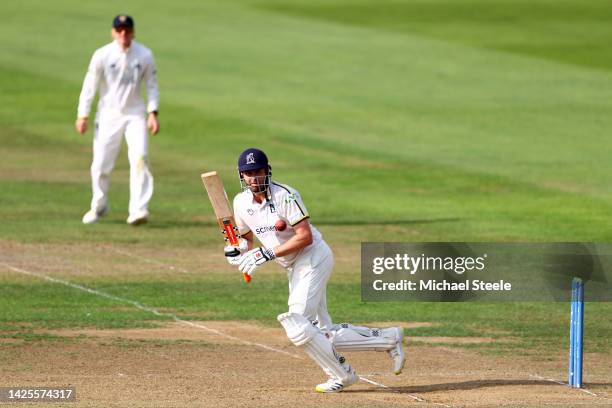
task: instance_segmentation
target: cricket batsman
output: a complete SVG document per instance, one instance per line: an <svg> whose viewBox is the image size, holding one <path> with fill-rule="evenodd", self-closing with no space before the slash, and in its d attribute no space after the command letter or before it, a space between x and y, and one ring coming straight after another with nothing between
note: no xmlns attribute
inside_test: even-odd
<svg viewBox="0 0 612 408"><path fill-rule="evenodd" d="M328 393L339 392L358 381L357 373L338 352L347 351L387 351L393 361L395 374L400 374L405 362L403 347L403 330L399 327L378 329L356 326L345 323L333 325L326 306L326 286L333 269L333 254L317 229L310 224L308 212L299 194L294 188L272 181L272 169L264 152L250 147L239 155L238 169L242 190L234 199L233 204L236 223L242 238L240 255L227 258L229 264L238 266L241 272L252 275L258 267L269 261L274 260L287 270L289 283L288 311L277 318L285 330L290 341L302 348L327 374L329 380L316 386L316 392ZM254 248L255 235L262 246ZM227 253L234 248L225 248Z"/></svg>
<svg viewBox="0 0 612 408"><path fill-rule="evenodd" d="M80 134L84 134L87 130L89 122L88 118L95 95L99 89L100 94L94 126L93 157L91 168L92 191L93 195L89 209L82 218L83 224L93 224L108 213L108 193L111 173L120 149L122 139L124 135L128 146L128 155L130 166L130 195L128 224L135 225L146 223L149 216L148 204L153 194L153 177L150 171L148 160L148 142L147 126L153 135L159 131L158 113L159 95L155 64L152 51L143 45L135 41L134 20L129 15L119 15L114 18L111 33L113 38L112 42L96 50L92 57L80 94L75 127ZM146 106L141 94L142 83L146 86L148 100Z"/></svg>

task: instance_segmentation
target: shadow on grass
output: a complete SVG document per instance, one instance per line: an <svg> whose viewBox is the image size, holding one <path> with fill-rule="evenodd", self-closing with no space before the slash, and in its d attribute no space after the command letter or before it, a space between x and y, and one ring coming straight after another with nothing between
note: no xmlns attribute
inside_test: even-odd
<svg viewBox="0 0 612 408"><path fill-rule="evenodd" d="M564 384L560 384L550 381L544 380L500 379L493 379L491 380L479 380L458 382L424 385L406 386L390 387L390 389L373 388L366 390L348 390L343 392L385 392L410 393L421 394L430 392L464 390L471 390L492 387L519 386L567 386ZM583 388L591 388L612 386L612 383L585 383Z"/></svg>

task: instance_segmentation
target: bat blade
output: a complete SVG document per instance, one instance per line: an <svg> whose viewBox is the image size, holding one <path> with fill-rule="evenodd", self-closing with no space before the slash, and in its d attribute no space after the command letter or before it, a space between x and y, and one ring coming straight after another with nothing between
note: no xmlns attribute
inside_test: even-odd
<svg viewBox="0 0 612 408"><path fill-rule="evenodd" d="M238 252L239 240L240 236L237 230L232 209L221 179L216 171L213 171L201 174L201 178L207 192L220 228L226 239L230 245L236 247L236 255ZM251 276L245 273L243 275L246 282L250 282ZM231 253L227 253L226 256L232 256Z"/></svg>

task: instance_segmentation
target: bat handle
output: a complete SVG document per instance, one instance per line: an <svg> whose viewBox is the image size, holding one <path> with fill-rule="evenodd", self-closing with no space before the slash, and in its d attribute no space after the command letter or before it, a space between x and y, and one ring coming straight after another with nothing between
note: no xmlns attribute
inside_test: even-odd
<svg viewBox="0 0 612 408"><path fill-rule="evenodd" d="M225 251L225 256L228 257L233 257L241 255L240 254L240 250L237 248L235 248L230 251L226 252ZM251 280L251 276L246 273L243 273L243 277L245 282L249 284Z"/></svg>
<svg viewBox="0 0 612 408"><path fill-rule="evenodd" d="M225 256L228 257L235 257L240 255L240 250L237 248L233 248L232 250L224 253Z"/></svg>

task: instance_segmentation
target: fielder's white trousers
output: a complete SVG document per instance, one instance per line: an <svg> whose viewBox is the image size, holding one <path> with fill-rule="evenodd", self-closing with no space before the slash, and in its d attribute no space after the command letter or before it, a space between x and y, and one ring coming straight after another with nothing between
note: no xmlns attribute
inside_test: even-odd
<svg viewBox="0 0 612 408"><path fill-rule="evenodd" d="M92 190L93 194L91 209L99 212L108 205L108 193L110 182L110 176L115 164L121 146L121 142L124 135L128 146L128 155L130 166L130 192L129 211L130 215L140 214L147 211L148 205L153 193L153 178L148 165L148 135L144 115L128 115L112 112L102 111L97 114L96 119L93 144L93 159L91 167Z"/></svg>
<svg viewBox="0 0 612 408"><path fill-rule="evenodd" d="M290 293L288 302L289 312L300 314L310 321L318 320L320 329L325 333L331 329L332 322L327 309L326 296L326 286L332 272L334 262L333 253L325 241L321 241L302 252L292 266L288 268L289 288Z"/></svg>

